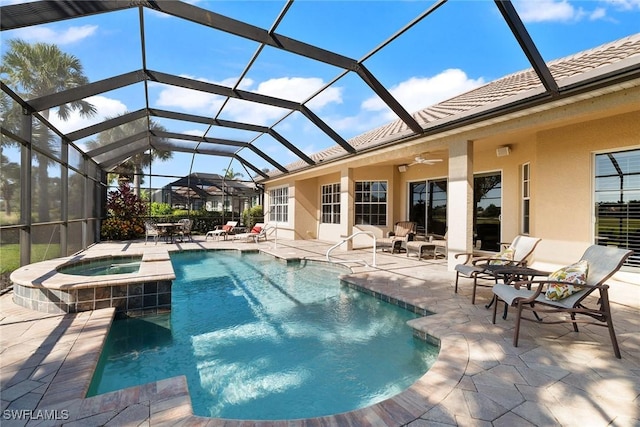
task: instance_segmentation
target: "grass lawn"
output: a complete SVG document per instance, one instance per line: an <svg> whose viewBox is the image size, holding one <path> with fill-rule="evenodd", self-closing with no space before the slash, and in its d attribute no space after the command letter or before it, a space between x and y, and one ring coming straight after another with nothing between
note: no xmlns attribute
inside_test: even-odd
<svg viewBox="0 0 640 427"><path fill-rule="evenodd" d="M9 273L20 267L20 244L4 244L0 246L0 273ZM42 261L45 259L50 259L59 256L60 249L59 244L35 244L32 245L31 262L37 262ZM47 258L44 258L46 253Z"/></svg>

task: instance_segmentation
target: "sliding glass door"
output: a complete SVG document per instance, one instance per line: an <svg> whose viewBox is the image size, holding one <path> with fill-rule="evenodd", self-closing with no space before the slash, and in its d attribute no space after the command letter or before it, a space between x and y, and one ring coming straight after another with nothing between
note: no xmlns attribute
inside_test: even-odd
<svg viewBox="0 0 640 427"><path fill-rule="evenodd" d="M413 182L409 184L409 219L417 223L418 234L435 234L444 235L446 231L447 184L447 180L428 180L430 181Z"/></svg>
<svg viewBox="0 0 640 427"><path fill-rule="evenodd" d="M473 220L474 226L474 245L482 250L495 251L500 251L501 233L501 203L502 199L501 184L501 173L495 173L479 174L474 176L474 216Z"/></svg>

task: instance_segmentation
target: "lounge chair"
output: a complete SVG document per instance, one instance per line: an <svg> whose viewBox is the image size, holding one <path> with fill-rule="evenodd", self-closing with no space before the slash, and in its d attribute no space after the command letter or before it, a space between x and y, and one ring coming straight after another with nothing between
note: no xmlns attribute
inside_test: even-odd
<svg viewBox="0 0 640 427"><path fill-rule="evenodd" d="M258 242L262 239L266 241L267 239L267 231L268 227L263 223L256 223L252 228L250 232L245 233L241 233L232 235L232 240L241 240Z"/></svg>
<svg viewBox="0 0 640 427"><path fill-rule="evenodd" d="M503 265L522 267L526 267L528 259L535 249L541 239L522 235L517 235L510 244L506 243L502 244L503 248L501 252L493 257L480 257L474 258L472 253L455 254L455 258L466 257L465 263L455 265L456 276L454 293L458 293L458 284L460 275L474 280L473 281L472 304L475 304L477 286L491 287L497 281L491 270L492 266ZM477 279L491 280L492 284L479 283Z"/></svg>
<svg viewBox="0 0 640 427"><path fill-rule="evenodd" d="M534 280L517 282L513 285L498 283L493 286L493 292L498 299L509 305L517 308L513 345L517 348L521 320L528 320L551 324L568 322L573 324L574 331L579 332L577 323L582 323L608 327L615 356L620 360L621 356L612 321L608 293L609 285L604 283L618 270L633 251L604 246L592 245L585 252L580 262L554 273L545 280ZM540 313L562 313L570 315L553 321L538 317ZM522 315L524 309L534 311L536 319L529 318ZM598 298L586 299L597 289L599 293ZM497 308L497 302L493 313L493 323L495 324ZM571 271L574 276L572 281L567 280ZM576 318L577 314L589 318ZM586 269L577 273L580 268ZM556 280L548 280L554 276Z"/></svg>
<svg viewBox="0 0 640 427"><path fill-rule="evenodd" d="M233 233L233 229L238 225L238 221L229 221L221 227L217 226L214 230L206 232L205 239L206 241L210 237L216 237L217 241L222 236L226 237L228 235Z"/></svg>
<svg viewBox="0 0 640 427"><path fill-rule="evenodd" d="M155 240L155 244L157 244L159 238L162 233L160 231L156 225L150 221L145 221L145 245L146 245L148 238L151 237Z"/></svg>
<svg viewBox="0 0 640 427"><path fill-rule="evenodd" d="M415 222L407 221L400 221L395 224L394 230L389 232L386 237L378 239L377 238L376 245L378 249L385 249L390 248L391 253L400 252L403 242L412 241L416 233L417 224Z"/></svg>

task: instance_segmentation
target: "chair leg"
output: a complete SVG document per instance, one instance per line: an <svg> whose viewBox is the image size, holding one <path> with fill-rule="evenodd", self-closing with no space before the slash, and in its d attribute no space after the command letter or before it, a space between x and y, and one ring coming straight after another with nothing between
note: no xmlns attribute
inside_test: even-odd
<svg viewBox="0 0 640 427"><path fill-rule="evenodd" d="M616 358L621 359L621 354L617 340L613 324L609 302L608 296L608 292L606 288L601 289L601 309L603 312L606 319L607 326L609 331L610 337Z"/></svg>
<svg viewBox="0 0 640 427"><path fill-rule="evenodd" d="M460 272L456 271L456 276L454 292L455 293L457 294L458 290L458 285L459 273Z"/></svg>
<svg viewBox="0 0 640 427"><path fill-rule="evenodd" d="M472 301L472 305L475 304L476 293L477 285L477 276L475 273L473 276L473 284Z"/></svg>
<svg viewBox="0 0 640 427"><path fill-rule="evenodd" d="M523 307L522 303L518 301L517 306L517 310L515 328L514 332L513 343L514 347L518 346L519 333L520 329L521 318Z"/></svg>
<svg viewBox="0 0 640 427"><path fill-rule="evenodd" d="M492 324L495 324L496 320L497 311L497 307L499 304L500 299L494 293L494 298L495 300L493 308L492 320Z"/></svg>
<svg viewBox="0 0 640 427"><path fill-rule="evenodd" d="M575 332L579 332L578 326L576 322L576 317L574 312L570 313L570 317L572 320L573 328Z"/></svg>

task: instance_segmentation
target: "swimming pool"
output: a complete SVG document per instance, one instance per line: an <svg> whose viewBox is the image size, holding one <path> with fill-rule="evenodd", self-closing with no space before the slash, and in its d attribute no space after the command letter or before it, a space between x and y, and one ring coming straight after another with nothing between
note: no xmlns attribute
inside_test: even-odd
<svg viewBox="0 0 640 427"><path fill-rule="evenodd" d="M194 411L197 415L222 418L264 420L307 418L344 412L371 405L396 394L407 388L427 371L438 355L436 347L414 337L405 321L415 318L415 314L341 285L337 276L345 269L323 263L286 264L263 254L253 253L241 255L233 250L212 252L185 252L171 255L175 273L171 314L114 322L89 392L94 395L179 375L186 375Z"/></svg>

